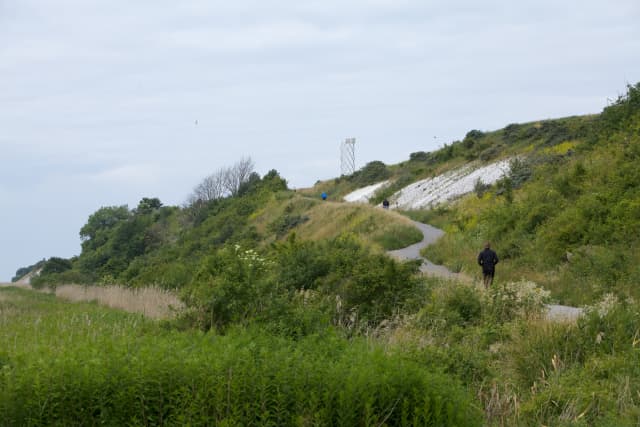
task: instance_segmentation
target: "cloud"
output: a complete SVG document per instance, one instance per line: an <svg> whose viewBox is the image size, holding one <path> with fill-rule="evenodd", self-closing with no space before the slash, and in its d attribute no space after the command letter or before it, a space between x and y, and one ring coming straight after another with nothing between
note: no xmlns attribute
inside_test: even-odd
<svg viewBox="0 0 640 427"><path fill-rule="evenodd" d="M306 47L318 45L337 45L347 39L350 33L346 29L322 28L309 22L285 20L231 28L217 27L207 27L183 29L177 30L167 36L168 45L180 48L194 48L204 52L231 52L235 53L247 51L261 51L265 49L279 49L295 47Z"/></svg>
<svg viewBox="0 0 640 427"><path fill-rule="evenodd" d="M90 181L94 181L103 184L128 185L142 186L154 184L157 178L162 173L159 169L147 164L126 164L94 174L89 177Z"/></svg>
<svg viewBox="0 0 640 427"><path fill-rule="evenodd" d="M79 229L88 214L102 205L135 204L143 196L159 197L165 203L180 203L203 177L250 154L263 174L274 167L296 188L339 175L339 143L346 137L357 137L356 160L358 167L374 159L390 163L405 160L412 151L429 151L461 137L472 128L492 130L513 122L595 112L640 77L640 4L635 0L619 0L612 4L591 0L506 2L502 0L431 2L416 0L291 1L287 0L246 0L234 2L215 0L141 0L130 3L119 0L0 1L0 146L4 166L0 170L0 194L4 205L35 207L31 200L48 200L47 208L60 224L47 224L58 229ZM17 241L14 229L35 230L36 218L15 216L0 225L1 234ZM28 237L35 247L55 249L42 231ZM16 259L4 253L0 273L15 269ZM77 247L75 231L71 243L59 241L63 247ZM71 209L85 217L67 220Z"/></svg>

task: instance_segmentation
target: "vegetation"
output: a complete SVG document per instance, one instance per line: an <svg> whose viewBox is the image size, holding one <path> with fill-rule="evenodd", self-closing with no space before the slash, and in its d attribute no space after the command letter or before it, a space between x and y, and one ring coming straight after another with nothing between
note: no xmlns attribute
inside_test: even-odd
<svg viewBox="0 0 640 427"><path fill-rule="evenodd" d="M489 239L499 251L503 260L499 274L511 281L523 276L532 278L549 289L557 300L576 305L593 303L609 292L624 298L639 298L640 264L639 252L640 208L640 174L636 165L640 157L640 129L639 85L629 87L628 94L606 108L600 116L583 119L564 120L554 125L531 127L537 131L529 132L526 126L508 126L503 132L512 144L521 144L513 135L533 135L541 141L525 158L512 165L509 175L489 189L484 189L481 197L469 196L457 204L428 213L429 219L446 229L447 236L427 251L427 256L454 265L462 265L465 272L476 272L474 253Z"/></svg>
<svg viewBox="0 0 640 427"><path fill-rule="evenodd" d="M155 321L89 304L66 304L45 294L0 288L0 417L8 425L84 424L139 425L478 425L631 426L640 423L640 374L637 348L640 342L639 236L640 83L598 115L510 125L493 133L476 130L432 153L416 152L399 166L373 162L351 176L320 183L311 190L291 191L275 170L261 177L245 168L233 187L214 192L234 167L213 174L198 185L184 207L167 207L155 198L144 198L134 210L124 206L103 207L92 215L81 230L82 254L69 260L53 258L41 263L35 285L54 286L71 281L105 287L115 283L137 289L153 285L179 294L186 307L177 319ZM512 158L508 175L490 186L478 181L472 193L453 204L403 214L445 229L447 235L425 251L428 258L472 277L469 283L423 277L416 262L398 263L383 252L408 245L421 238L406 217L371 206L338 203L339 195L382 180L391 181L371 202L406 184L468 163L498 160ZM487 291L475 284L477 252L488 239L501 257L494 285ZM576 321L550 321L544 313L551 300L584 307L586 313ZM328 202L318 198L322 191L329 193Z"/></svg>
<svg viewBox="0 0 640 427"><path fill-rule="evenodd" d="M462 386L439 372L432 372L415 362L359 339L348 342L328 330L322 334L295 341L250 329L234 329L225 336L165 329L136 315L114 312L90 304L72 305L59 302L46 295L5 288L0 291L0 349L0 417L5 425L318 425L430 425L434 426L481 425L481 415Z"/></svg>
<svg viewBox="0 0 640 427"><path fill-rule="evenodd" d="M12 282L16 282L24 277L30 273L35 272L42 268L42 267L46 261L44 259L32 265L26 267L22 267L17 270L15 275L11 280Z"/></svg>

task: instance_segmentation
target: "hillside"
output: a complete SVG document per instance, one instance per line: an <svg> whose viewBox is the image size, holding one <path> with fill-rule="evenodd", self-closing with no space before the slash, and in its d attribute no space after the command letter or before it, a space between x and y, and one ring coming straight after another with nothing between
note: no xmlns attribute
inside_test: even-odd
<svg viewBox="0 0 640 427"><path fill-rule="evenodd" d="M99 416L111 410L109 381L95 382L78 371L85 361L56 343L59 336L82 341L84 352L99 372L116 372L120 381L127 381L126 360L158 360L153 348L139 343L162 344L164 359L178 367L184 357L186 388L168 371L150 369L136 377L154 401L154 418L191 416L260 424L260 420L287 425L313 424L313 420L331 420L332 425L412 425L461 425L453 407L468 408L475 425L638 425L640 410L640 353L636 352L640 337L640 250L640 83L598 114L510 125L491 133L477 130L433 153L418 151L396 166L374 160L352 175L321 182L310 189L291 191L276 170L262 176L247 171L225 192L195 192L184 207L165 206L156 198L143 198L137 207L109 206L94 212L80 231L83 253L72 259L53 258L18 271L24 275L37 266L41 274L30 281L37 288L71 282L96 285L157 286L176 291L187 308L176 320L139 326L134 318L123 336L119 316L99 312L91 321L102 327L116 319L98 346L89 326L85 336L68 333L79 320L75 309L47 299L1 290L0 320L11 326L0 334L0 391L0 409L22 421L46 393L31 384L64 385L80 377L86 399L101 395ZM386 253L423 239L408 218L437 226L446 232L426 253L427 258L467 277L478 278L477 253L487 239L501 256L492 288L421 275L419 262L399 262ZM585 314L573 322L550 322L543 317L545 305L553 301L581 307ZM214 401L231 389L234 393L223 414L211 407L206 415L187 405L189 393ZM261 408L249 407L244 397L259 377ZM25 323L25 319L44 319L52 345L41 345L40 320ZM195 189L216 191L216 178L229 178L214 174ZM174 393L165 407L163 389L176 386ZM65 403L81 412L85 406L76 399ZM384 198L393 202L391 211L377 207ZM206 355L225 353L223 366ZM326 202L319 198L321 191L330 194ZM324 371L327 378L308 375Z"/></svg>
<svg viewBox="0 0 640 427"><path fill-rule="evenodd" d="M311 189L291 191L275 170L262 177L246 174L246 181L235 193L205 201L194 200L182 208L165 206L157 199L144 198L134 210L124 206L104 207L92 215L81 231L83 252L73 260L50 259L35 284L66 282L125 284L131 286L155 285L178 290L192 283L203 258L231 244L268 253L276 242L294 237L301 241L331 239L351 233L362 244L374 251L395 249L420 240L420 235L403 216L440 226L448 233L438 244L428 249L429 259L470 275L476 275L475 254L485 241L491 241L501 254L500 276L507 281L527 277L549 289L560 302L576 305L591 303L610 292L622 297L640 297L635 285L640 280L638 238L640 212L638 206L638 87L630 86L628 93L596 115L514 124L493 132L470 130L462 141L455 141L434 152L414 152L407 161L391 166L379 161L370 162L354 174L318 183ZM381 212L373 208L384 199L405 216ZM358 206L339 203L341 199L367 202ZM318 196L323 191L330 195L328 202L322 203ZM15 281L30 271L29 267L18 270Z"/></svg>
<svg viewBox="0 0 640 427"><path fill-rule="evenodd" d="M364 201L375 204L386 198L391 201L391 207L399 209L412 218L446 229L447 235L426 252L427 257L453 270L478 275L475 256L486 240L491 242L501 255L500 276L505 280L516 280L524 276L543 285L561 302L577 305L593 303L610 292L621 298L640 298L637 284L640 280L638 241L640 226L640 179L636 162L640 153L638 91L637 85L615 103L605 108L602 114L510 125L494 132L469 131L463 141L457 141L433 153L415 152L409 160L398 165L387 166L380 162L373 162L351 176L317 184L317 189L349 201Z"/></svg>

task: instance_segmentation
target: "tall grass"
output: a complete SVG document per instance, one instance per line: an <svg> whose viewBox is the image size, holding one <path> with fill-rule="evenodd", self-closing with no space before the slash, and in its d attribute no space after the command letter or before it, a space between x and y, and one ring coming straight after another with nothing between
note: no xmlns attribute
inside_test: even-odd
<svg viewBox="0 0 640 427"><path fill-rule="evenodd" d="M139 313L154 319L165 319L175 317L184 307L183 302L174 294L170 291L154 287L138 288L127 288L115 285L101 286L62 285L55 288L55 296L71 301L95 301L100 304L134 313Z"/></svg>
<svg viewBox="0 0 640 427"><path fill-rule="evenodd" d="M402 425L481 425L480 413L471 403L471 397L451 378L430 371L398 354L389 353L364 340L345 341L330 332L296 341L269 335L260 330L231 330L225 337L193 331L185 332L164 329L140 315L114 311L94 304L68 304L49 295L10 289L8 301L0 301L0 419L6 426L39 425L327 425L345 426Z"/></svg>
<svg viewBox="0 0 640 427"><path fill-rule="evenodd" d="M354 233L365 241L385 250L396 249L416 243L422 240L422 234L413 224L411 220L395 212L381 209L370 205L326 202L317 205L308 211L309 221L298 228L296 233L303 239L319 240L334 238L344 233Z"/></svg>

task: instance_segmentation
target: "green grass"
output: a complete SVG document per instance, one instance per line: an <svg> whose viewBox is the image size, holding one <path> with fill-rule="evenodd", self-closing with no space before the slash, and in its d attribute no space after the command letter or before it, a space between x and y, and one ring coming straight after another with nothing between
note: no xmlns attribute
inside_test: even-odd
<svg viewBox="0 0 640 427"><path fill-rule="evenodd" d="M0 417L5 425L323 425L480 425L480 412L472 405L470 396L453 380L362 340L347 341L330 332L296 341L275 337L258 330L233 330L223 336L192 331L180 332L139 316L110 310L91 304L66 304L49 295L14 289L1 289L0 305Z"/></svg>

